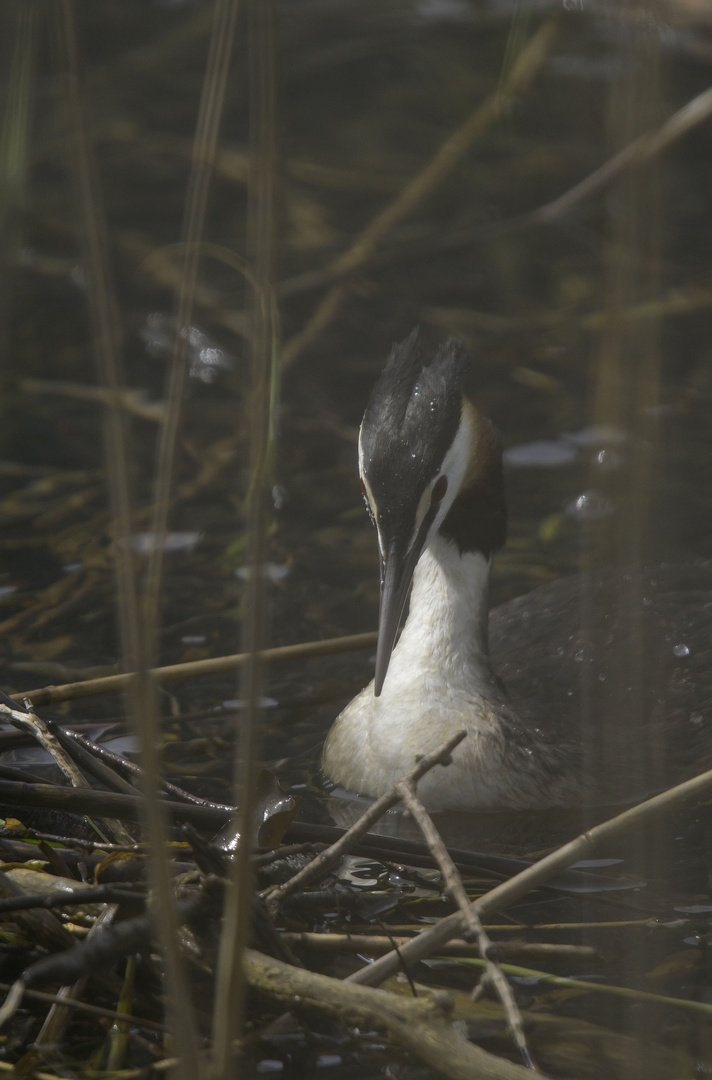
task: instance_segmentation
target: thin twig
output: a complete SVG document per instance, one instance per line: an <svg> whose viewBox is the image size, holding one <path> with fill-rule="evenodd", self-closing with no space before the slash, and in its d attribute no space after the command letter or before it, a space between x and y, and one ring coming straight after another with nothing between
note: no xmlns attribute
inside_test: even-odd
<svg viewBox="0 0 712 1080"><path fill-rule="evenodd" d="M389 937L382 935L368 934L293 932L283 932L282 936L290 946L303 948L316 952L334 953L339 952L381 955L390 951L395 943L400 950L413 937L396 935ZM519 958L537 959L541 961L570 961L578 963L591 963L601 959L600 955L594 947L565 944L518 941L491 943L490 953L499 960ZM460 939L453 939L442 946L437 955L443 957L476 959L481 957L479 945Z"/></svg>
<svg viewBox="0 0 712 1080"><path fill-rule="evenodd" d="M350 848L368 832L371 826L403 798L399 788L400 780L367 809L365 813L336 841L328 848L316 856L303 870L271 892L267 898L268 908L272 913L291 894L324 875L333 867ZM421 758L416 766L404 780L415 783L436 765L446 766L450 763L452 752L466 736L466 731L461 731L452 736L432 752Z"/></svg>
<svg viewBox="0 0 712 1080"><path fill-rule="evenodd" d="M101 758L100 754L94 754L91 748L102 749L95 744L79 735L76 735L53 720L45 720L48 730L57 740L67 752L75 755L89 773L111 790L126 794L135 795L139 793L138 789L121 775L115 768L109 767ZM111 754L114 758L123 763L128 762L117 754ZM139 766L135 766L140 776L141 771Z"/></svg>
<svg viewBox="0 0 712 1080"><path fill-rule="evenodd" d="M122 1014L106 1008L82 1002L76 1001L71 1006L76 1010L105 1019L118 1020L129 1023L134 1027L164 1032L168 1030L165 1025L153 1020ZM29 989L24 989L23 997L32 1000L47 1004L62 1003L62 999L57 995ZM5 982L0 982L0 990L10 990L13 985L24 985L20 979L19 984L9 984Z"/></svg>
<svg viewBox="0 0 712 1080"><path fill-rule="evenodd" d="M86 766L89 771L96 770L98 777L103 779L107 786L117 785L113 789L128 794L136 794L136 788L129 782L122 779L117 770L138 778L143 775L142 767L106 747L96 743L87 737L70 729L63 728L54 721L49 721L48 728L58 734L60 741L65 738L68 744L87 753ZM196 805L205 806L231 813L233 809L230 805L218 803L213 800L204 799L189 792L161 777L160 785L163 790L179 799Z"/></svg>
<svg viewBox="0 0 712 1080"><path fill-rule="evenodd" d="M114 403L109 390L104 387L99 387L60 380L28 379L20 380L19 387L22 392L65 396L76 399L97 402L107 405ZM143 419L158 422L163 421L166 403L147 401L148 393L144 388L126 388L118 390L118 404L128 412Z"/></svg>
<svg viewBox="0 0 712 1080"><path fill-rule="evenodd" d="M269 664L334 655L346 652L373 648L377 641L377 631L266 649L260 653L261 664ZM17 693L18 698L27 698L36 706L40 706L88 697L122 692L129 688L136 676L134 672L130 672L56 686L51 686ZM218 674L237 669L245 665L248 654L239 653L225 656L154 668L148 674L157 685L184 679Z"/></svg>
<svg viewBox="0 0 712 1080"><path fill-rule="evenodd" d="M263 852L253 853L252 859L255 866L259 868L263 868L270 865L275 862L299 854L313 854L323 849L324 845L319 843L309 842L302 842L289 845L285 845Z"/></svg>
<svg viewBox="0 0 712 1080"><path fill-rule="evenodd" d="M50 755L73 787L78 788L86 788L90 786L84 776L71 759L64 751L55 736L49 732L44 721L31 710L31 702L26 699L27 712L14 710L0 701L0 716L8 720L17 728L30 734Z"/></svg>
<svg viewBox="0 0 712 1080"><path fill-rule="evenodd" d="M56 736L50 731L46 722L33 711L32 704L29 699L25 699L26 712L15 710L0 702L0 715L8 718L15 727L30 733L51 756L74 789L89 789L90 785L84 775L64 750ZM103 823L113 835L113 839L120 843L133 843L133 838L119 819L104 819Z"/></svg>
<svg viewBox="0 0 712 1080"><path fill-rule="evenodd" d="M458 906L464 918L468 934L476 939L485 967L485 974L497 993L504 1008L508 1026L513 1040L526 1066L537 1072L527 1044L520 1012L511 987L491 951L492 943L468 897L459 873L451 858L443 841L426 809L418 798L413 781L403 781L398 786L403 802L420 829L431 853L439 866L444 878L447 893Z"/></svg>
<svg viewBox="0 0 712 1080"><path fill-rule="evenodd" d="M78 881L72 890L64 888L57 891L0 898L0 913L5 914L19 910L66 908L94 903L114 904L145 905L147 898L146 894L124 888L119 884L109 884L90 886Z"/></svg>
<svg viewBox="0 0 712 1080"><path fill-rule="evenodd" d="M40 783L27 783L23 781L0 780L0 803L16 807L24 806L50 808L65 812L115 817L130 821L138 820L145 796L100 791L88 788L80 789ZM216 829L223 827L237 809L233 807L225 809L161 799L161 804L165 813L177 821L190 821L199 828ZM134 846L126 845L131 851Z"/></svg>
<svg viewBox="0 0 712 1080"><path fill-rule="evenodd" d="M53 1003L34 1042L34 1048L44 1055L49 1051L56 1052L59 1045L63 1040L72 1015L75 1002L84 993L89 975L85 975L73 983L60 986L57 995L58 1001ZM93 938L104 927L111 926L118 911L118 905L108 903L94 922L87 937L87 941Z"/></svg>
<svg viewBox="0 0 712 1080"><path fill-rule="evenodd" d="M140 1028L144 1027L152 1031L167 1031L167 1027L154 1020L147 1020L142 1016L127 1016L123 1013L116 1012L111 1009L103 1009L101 1005L91 1005L83 1001L73 1001L71 1008L92 1016L100 1016L104 1020L119 1020L134 1027ZM43 990L25 990L23 997L33 1001L40 1001L44 1004L53 1005L55 1001L62 1005L62 999L55 994L44 994ZM18 984L0 983L0 990L9 990L14 985L24 985L21 980Z"/></svg>
<svg viewBox="0 0 712 1080"><path fill-rule="evenodd" d="M670 117L655 131L640 136L572 187L549 202L529 211L498 221L492 221L450 234L429 236L420 242L402 245L385 251L371 253L367 261L369 266L383 266L411 258L420 253L463 247L509 235L539 225L549 225L563 218L584 201L602 191L610 182L627 169L645 164L661 154L695 127L707 120L712 112L712 89L708 89L687 103ZM334 280L335 270L333 265L281 282L280 295L292 295L328 284Z"/></svg>
<svg viewBox="0 0 712 1080"><path fill-rule="evenodd" d="M580 203L601 191L619 175L627 169L641 166L653 160L690 131L709 118L712 113L712 89L708 89L687 103L670 117L655 131L645 133L634 140L575 185L551 201L528 212L497 222L492 222L460 232L455 236L437 239L428 245L431 250L434 245L441 248L461 247L482 240L488 240L534 226L551 224L568 214ZM399 253L394 252L384 255L384 262L398 257ZM404 250L400 257L409 257L413 251Z"/></svg>
<svg viewBox="0 0 712 1080"><path fill-rule="evenodd" d="M484 134L490 126L510 110L514 95L522 90L537 74L549 54L554 33L554 23L546 22L527 42L499 87L445 140L423 169L406 185L405 189L376 216L348 249L330 266L331 274L337 281L320 303L306 325L285 344L282 361L286 366L297 359L339 311L351 288L342 278L352 273L366 262L386 234L409 214L444 181L474 142Z"/></svg>
<svg viewBox="0 0 712 1080"><path fill-rule="evenodd" d="M599 191L625 169L645 164L660 154L712 114L712 89L708 89L693 99L670 117L655 131L644 134L625 147L592 173L562 195L527 215L533 223L548 223L570 212L575 205Z"/></svg>
<svg viewBox="0 0 712 1080"><path fill-rule="evenodd" d="M21 1004L25 988L24 980L20 979L12 984L4 1002L0 1008L0 1029L14 1016Z"/></svg>
<svg viewBox="0 0 712 1080"><path fill-rule="evenodd" d="M70 602L77 594L84 595L84 583L75 589L76 581L73 575L69 575L59 579L40 592L39 597L20 611L0 622L0 634L6 635L37 615L41 618L49 612L53 613L58 608L64 608L63 600L67 593L71 593ZM87 574L83 577L88 578L93 575ZM94 577L94 583L98 580Z"/></svg>
<svg viewBox="0 0 712 1080"><path fill-rule="evenodd" d="M590 992L660 1005L671 1006L703 1014L708 1017L712 1017L712 1005L708 1002L692 1000L657 994L632 988L619 986L604 982L596 982L556 975L509 963L502 963L502 969L512 975L535 980L542 984L586 992ZM484 963L478 959L458 958L458 963L480 966Z"/></svg>
<svg viewBox="0 0 712 1080"><path fill-rule="evenodd" d="M473 903L480 918L515 902L527 893L548 881L558 872L585 858L601 844L615 838L632 826L639 824L662 812L674 810L692 800L707 797L712 789L712 769L651 798L592 828L548 855L509 880L498 885ZM446 942L466 931L464 916L459 912L449 916L402 947L400 952L408 964L433 954ZM351 975L348 980L364 985L376 985L400 970L400 961L392 951Z"/></svg>

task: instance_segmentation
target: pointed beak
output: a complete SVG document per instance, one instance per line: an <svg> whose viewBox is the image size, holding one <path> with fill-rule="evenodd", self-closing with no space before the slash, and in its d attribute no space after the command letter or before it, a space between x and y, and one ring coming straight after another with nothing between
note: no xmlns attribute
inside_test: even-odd
<svg viewBox="0 0 712 1080"><path fill-rule="evenodd" d="M416 565L420 556L427 531L421 528L411 548L403 554L397 543L392 542L386 548L381 560L381 587L374 687L374 693L377 698L381 693L393 650L398 629Z"/></svg>

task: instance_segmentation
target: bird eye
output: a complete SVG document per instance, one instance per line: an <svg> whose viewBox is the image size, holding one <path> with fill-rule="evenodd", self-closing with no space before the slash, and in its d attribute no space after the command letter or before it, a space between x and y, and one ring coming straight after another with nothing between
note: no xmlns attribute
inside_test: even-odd
<svg viewBox="0 0 712 1080"><path fill-rule="evenodd" d="M448 483L447 476L443 474L438 478L433 487L431 493L431 503L436 503L441 501L447 490Z"/></svg>

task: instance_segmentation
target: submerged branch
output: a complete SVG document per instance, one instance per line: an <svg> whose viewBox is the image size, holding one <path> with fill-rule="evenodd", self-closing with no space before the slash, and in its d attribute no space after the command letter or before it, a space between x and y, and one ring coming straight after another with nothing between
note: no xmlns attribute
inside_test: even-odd
<svg viewBox="0 0 712 1080"><path fill-rule="evenodd" d="M524 1067L490 1054L468 1041L453 1028L448 1018L453 1000L445 993L434 994L429 998L405 999L385 991L357 987L333 978L295 968L252 950L245 950L242 967L251 988L293 1009L317 1009L319 1013L353 1026L382 1032L400 1048L436 1070L449 1080L528 1080L532 1073Z"/></svg>
<svg viewBox="0 0 712 1080"><path fill-rule="evenodd" d="M712 1013L712 1004L704 1002L658 994L603 982L596 982L556 975L510 963L502 963L502 970L508 974L537 981L544 985L552 985L558 987L621 997L657 1005L671 1005L678 1008L702 1013L709 1017ZM482 959L461 957L456 961L459 963L482 966Z"/></svg>

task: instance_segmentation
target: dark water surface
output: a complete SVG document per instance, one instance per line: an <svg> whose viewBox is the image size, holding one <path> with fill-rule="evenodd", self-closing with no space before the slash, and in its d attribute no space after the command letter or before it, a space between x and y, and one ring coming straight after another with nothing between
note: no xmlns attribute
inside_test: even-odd
<svg viewBox="0 0 712 1080"><path fill-rule="evenodd" d="M329 266L477 107L505 83L519 48L549 19L557 29L540 71L418 207L385 235L373 260L358 271L338 313L283 373L269 541L269 643L285 644L375 629L378 598L377 546L359 496L355 440L365 401L391 346L416 324L461 336L477 359L480 406L499 426L506 453L510 524L508 545L494 562L494 603L582 568L632 560L685 562L712 556L712 316L712 123L703 122L654 161L629 172L552 223L496 227L553 200L708 87L712 76L712 17L700 3L489 3L472 0L286 0L280 5L278 305L283 343L304 327L329 286L300 277ZM111 671L118 660L111 524L106 497L101 403L91 396L96 384L80 229L58 94L58 56L52 20L42 6L22 39L19 1L6 0L0 42L5 97L0 210L2 297L0 435L0 681L10 693ZM127 386L142 392L131 404L132 473L137 497L136 548L146 554L157 426L170 354L181 223L210 25L209 3L91 0L77 5L79 42L122 322ZM213 247L201 263L190 342L191 370L183 406L165 572L161 663L237 652L245 586L243 516L247 494L246 287L235 258L246 251L249 40L240 23L205 233ZM582 896L542 894L507 913L513 925L626 923L626 928L531 930L533 940L592 941L613 965L576 975L712 1004L707 956L710 911L707 810L658 824L609 853L634 886L630 891ZM565 1026L539 1039L570 1047L558 1055L540 1048L541 1064L556 1075L689 1077L710 1072L709 1016L670 1006L541 986L521 975L516 987L524 1005ZM261 757L301 791L310 781L316 749L341 704L371 676L371 657L355 655L270 670ZM238 682L228 676L173 685L165 695L168 761L182 782L227 799ZM575 834L581 822L499 821L485 815L464 828L474 848L531 856ZM116 696L61 706L68 719L104 721L121 716L124 703ZM358 1066L321 1063L332 1075L386 1075L377 1050L366 1048ZM442 914L443 903L416 903L388 918L394 925ZM24 92L14 62L21 39L31 73ZM500 1047L483 1020L473 1023L473 1035ZM452 969L446 977L469 988L477 976Z"/></svg>

